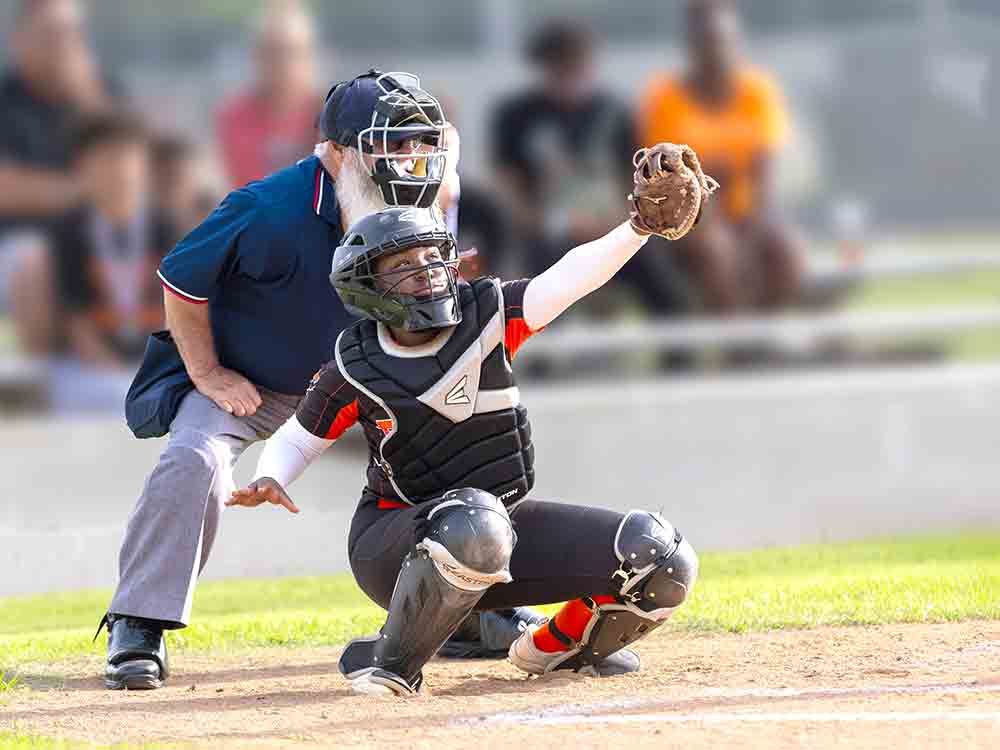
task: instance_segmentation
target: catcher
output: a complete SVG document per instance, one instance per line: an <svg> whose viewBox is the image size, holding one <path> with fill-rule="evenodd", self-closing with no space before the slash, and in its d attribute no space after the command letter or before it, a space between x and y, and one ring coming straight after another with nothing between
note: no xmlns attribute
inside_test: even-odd
<svg viewBox="0 0 1000 750"><path fill-rule="evenodd" d="M349 643L339 666L357 692L409 695L421 689L423 667L471 611L566 601L549 622L529 625L508 651L513 664L532 675L565 669L602 676L638 670L638 655L624 647L658 628L686 598L697 576L698 560L689 542L660 515L641 510L625 512L528 499L534 478L531 427L509 366L522 344L576 301L604 284L642 247L651 232L675 239L691 229L715 183L702 173L694 153L686 147L662 144L637 154L631 219L601 238L575 248L534 279L506 282L487 277L467 283L457 277L458 255L453 237L429 209L389 208L354 223L335 252L331 281L346 306L366 319L339 334L331 361L315 376L296 414L268 440L252 484L233 493L227 504L253 507L268 502L299 512L284 489L352 424L361 423L370 448L367 481L349 533L349 557L358 585L389 614L379 634Z"/></svg>

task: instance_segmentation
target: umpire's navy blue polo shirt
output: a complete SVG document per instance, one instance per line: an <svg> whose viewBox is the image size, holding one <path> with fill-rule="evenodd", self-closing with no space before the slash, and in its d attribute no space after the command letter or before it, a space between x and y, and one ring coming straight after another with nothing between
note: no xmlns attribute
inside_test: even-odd
<svg viewBox="0 0 1000 750"><path fill-rule="evenodd" d="M316 157L310 157L286 169L231 193L219 207L164 258L157 273L165 288L188 302L209 305L216 350L222 365L240 373L259 386L285 394L303 394L313 374L329 359L337 334L352 321L328 280L334 252L343 235L333 182Z"/></svg>

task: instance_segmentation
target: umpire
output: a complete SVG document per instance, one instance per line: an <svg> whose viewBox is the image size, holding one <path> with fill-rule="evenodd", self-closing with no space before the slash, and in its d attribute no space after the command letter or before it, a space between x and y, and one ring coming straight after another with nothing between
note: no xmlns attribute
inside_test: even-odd
<svg viewBox="0 0 1000 750"><path fill-rule="evenodd" d="M318 122L324 139L312 157L234 192L165 258L157 271L163 286L169 332L154 333L125 405L128 424L139 438L169 434L168 443L130 516L120 553L118 586L102 624L109 627L106 685L110 688L147 689L160 687L169 670L163 631L188 625L195 582L211 552L224 502L233 489L232 464L251 443L265 439L292 415L314 372L325 362L337 335L351 320L328 281L334 251L349 224L388 205L431 205L445 170L444 117L438 102L407 74L384 75L374 70L332 88Z"/></svg>

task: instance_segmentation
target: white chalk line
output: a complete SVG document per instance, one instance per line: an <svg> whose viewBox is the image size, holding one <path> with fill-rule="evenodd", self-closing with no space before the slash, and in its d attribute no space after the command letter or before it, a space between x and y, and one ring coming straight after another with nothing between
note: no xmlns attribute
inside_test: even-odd
<svg viewBox="0 0 1000 750"><path fill-rule="evenodd" d="M623 715L606 712L663 706L666 700L645 698L569 704L528 712L509 712L478 717L478 722L550 724L599 723L603 722L624 723L647 721L654 717L656 721L685 722L712 721L712 717L723 717L720 721L828 721L928 721L939 715L915 712L757 713L724 713L707 711L680 713L662 711ZM749 689L709 688L696 695L677 699L678 709L684 705L712 700L815 698L868 697L887 695L908 695L1000 693L1000 684L953 683L917 686L878 685L865 687L795 688L753 688ZM946 716L959 716L959 720L1000 721L1000 712L971 713L948 712ZM846 717L838 719L821 717ZM797 718L781 719L785 716Z"/></svg>
<svg viewBox="0 0 1000 750"><path fill-rule="evenodd" d="M515 723L551 726L555 725L608 724L683 724L688 723L707 724L760 723L848 723L871 722L884 723L907 722L989 722L1000 723L1000 712L832 712L816 713L812 712L762 713L725 713L703 712L676 714L665 712L617 715L537 716L523 719Z"/></svg>

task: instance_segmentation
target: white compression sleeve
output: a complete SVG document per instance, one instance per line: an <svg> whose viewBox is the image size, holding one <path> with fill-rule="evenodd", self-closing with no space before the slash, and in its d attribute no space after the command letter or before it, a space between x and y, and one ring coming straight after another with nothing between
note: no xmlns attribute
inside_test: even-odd
<svg viewBox="0 0 1000 750"><path fill-rule="evenodd" d="M578 246L569 251L548 269L530 281L524 293L523 308L524 321L533 330L538 330L551 322L575 302L608 282L645 243L649 237L637 234L628 222L624 222L599 239Z"/></svg>
<svg viewBox="0 0 1000 750"><path fill-rule="evenodd" d="M315 436L303 427L294 414L266 442L255 471L254 480L266 477L270 477L286 488L304 472L306 468L328 448L335 441Z"/></svg>

